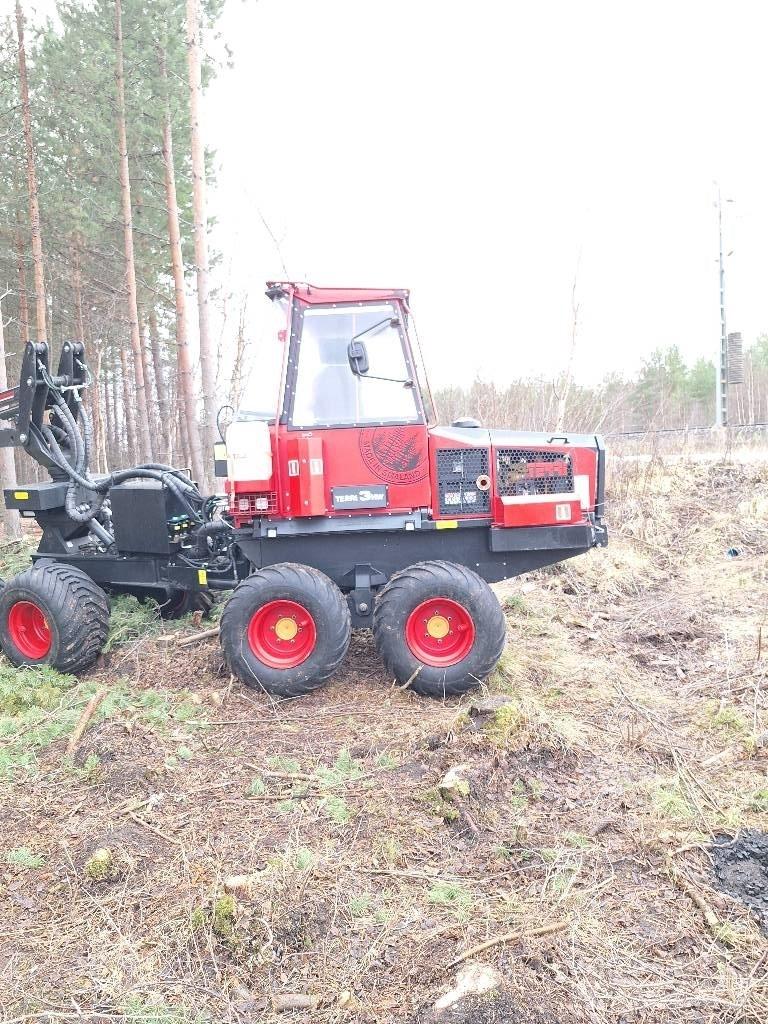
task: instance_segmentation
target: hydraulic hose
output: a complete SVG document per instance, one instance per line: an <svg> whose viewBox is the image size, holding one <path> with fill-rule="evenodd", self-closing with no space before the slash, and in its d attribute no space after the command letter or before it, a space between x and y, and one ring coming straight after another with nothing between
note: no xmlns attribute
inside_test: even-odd
<svg viewBox="0 0 768 1024"><path fill-rule="evenodd" d="M208 557L210 553L208 549L208 539L220 534L226 533L232 530L230 525L222 520L209 522L200 527L195 533L195 545L192 556L195 558L204 559Z"/></svg>
<svg viewBox="0 0 768 1024"><path fill-rule="evenodd" d="M129 469L115 472L97 482L87 474L92 440L92 423L81 401L78 405L78 419L82 425L82 431L59 390L54 393L54 404L61 426L43 426L42 431L54 464L70 478L65 497L65 509L70 518L80 523L92 522L92 532L104 542L113 542L108 532L102 527L94 524L111 487L130 479L154 479L169 489L194 522L203 524L202 508L204 500L197 487L184 473L174 467L159 463L148 463ZM93 496L90 500L78 502L77 487ZM67 443L69 458L62 450L59 439ZM220 531L219 524L211 535ZM207 538L204 543L207 555Z"/></svg>

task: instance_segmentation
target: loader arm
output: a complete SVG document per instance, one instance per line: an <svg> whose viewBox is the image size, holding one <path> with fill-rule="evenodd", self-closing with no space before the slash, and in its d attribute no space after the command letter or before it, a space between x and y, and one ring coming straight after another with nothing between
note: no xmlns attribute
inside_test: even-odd
<svg viewBox="0 0 768 1024"><path fill-rule="evenodd" d="M0 421L10 422L11 426L0 427L0 447L21 447L34 459L48 470L54 479L61 478L61 472L51 457L49 445L42 433L46 412L52 412L51 426L56 428L58 416L55 406L53 387L64 393L65 402L74 418L77 414L78 389L87 386L89 378L82 342L67 342L62 347L57 374L52 377L49 366L49 349L47 343L29 343L25 346L18 386L0 393Z"/></svg>

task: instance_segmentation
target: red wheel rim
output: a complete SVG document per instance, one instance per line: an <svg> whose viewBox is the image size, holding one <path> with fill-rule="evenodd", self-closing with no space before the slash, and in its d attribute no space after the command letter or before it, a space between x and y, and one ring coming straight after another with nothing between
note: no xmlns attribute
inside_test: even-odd
<svg viewBox="0 0 768 1024"><path fill-rule="evenodd" d="M11 640L24 657L33 660L39 660L45 657L50 651L52 643L51 631L45 616L41 609L34 602L20 601L12 605L8 614L8 629Z"/></svg>
<svg viewBox="0 0 768 1024"><path fill-rule="evenodd" d="M314 620L306 608L296 602L288 600L276 600L267 603L255 612L250 621L247 632L248 642L253 653L261 662L272 668L285 669L296 667L307 659L314 649L317 641L317 633Z"/></svg>
<svg viewBox="0 0 768 1024"><path fill-rule="evenodd" d="M460 604L450 599L437 597L420 604L411 612L407 620L405 630L406 641L411 652L418 660L431 667L448 667L457 664L465 658L473 646L475 638L475 626L470 613Z"/></svg>

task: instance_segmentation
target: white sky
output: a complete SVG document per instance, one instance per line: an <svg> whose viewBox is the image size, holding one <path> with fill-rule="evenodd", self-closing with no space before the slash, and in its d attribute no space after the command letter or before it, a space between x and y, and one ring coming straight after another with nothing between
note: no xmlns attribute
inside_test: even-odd
<svg viewBox="0 0 768 1024"><path fill-rule="evenodd" d="M267 342L263 280L284 275L262 215L278 239L290 276L317 284L409 286L433 384L468 383L476 373L501 383L519 374L554 375L563 364L571 332L571 289L577 266L580 315L575 373L583 381L599 379L607 370L632 371L655 347L678 343L687 359L716 355L719 342L715 178L735 204L726 206L728 326L750 341L768 328L768 157L765 106L765 48L768 8L764 2L548 0L228 0L220 30L233 51L234 69L222 72L207 96L205 137L217 154L217 184L208 198L217 222L214 242L225 257L217 279L232 294L223 336L231 336L241 295L249 293L249 336L257 363ZM52 8L54 0L32 0L38 11Z"/></svg>
<svg viewBox="0 0 768 1024"><path fill-rule="evenodd" d="M439 0L229 0L221 29L234 52L234 70L223 74L208 95L207 137L218 153L217 241L227 256L229 282L250 289L255 308L262 279L283 274L259 210L279 240L290 275L319 284L391 284L410 287L433 384L462 383L478 373L502 382L517 373L553 374L564 358L571 329L571 285L579 263L577 298L581 306L576 375L589 381L609 370L633 370L654 347L678 343L686 357L715 356L719 341L715 177L735 204L726 206L728 326L750 341L768 326L768 215L765 54L768 7L763 3L650 2Z"/></svg>

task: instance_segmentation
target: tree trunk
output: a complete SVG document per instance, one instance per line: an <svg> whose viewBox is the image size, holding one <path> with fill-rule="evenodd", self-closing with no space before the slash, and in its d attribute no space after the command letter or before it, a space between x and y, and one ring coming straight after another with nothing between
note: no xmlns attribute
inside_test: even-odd
<svg viewBox="0 0 768 1024"><path fill-rule="evenodd" d="M16 0L16 21L18 41L18 61L23 127L26 155L30 226L34 271L37 341L46 343L47 339L43 257L35 161L27 73L24 37L24 18L20 0Z"/></svg>
<svg viewBox="0 0 768 1024"><path fill-rule="evenodd" d="M113 353L111 379L111 408L112 412L111 423L111 427L107 441L107 446L108 460L110 467L116 466L115 453L115 440L119 434L121 419L119 409L119 397L118 376L117 359Z"/></svg>
<svg viewBox="0 0 768 1024"><path fill-rule="evenodd" d="M155 309L151 309L148 317L152 359L154 370L155 386L159 416L160 436L162 443L163 452L161 460L173 465L173 459L170 435L170 418L167 385L163 363L161 346Z"/></svg>
<svg viewBox="0 0 768 1024"><path fill-rule="evenodd" d="M120 347L120 360L122 375L122 381L124 405L124 424L127 437L127 444L130 461L136 461L138 455L137 450L137 437L134 407L134 394L132 394L131 379L125 348ZM123 438L116 437L116 449L119 451L123 450Z"/></svg>
<svg viewBox="0 0 768 1024"><path fill-rule="evenodd" d="M190 445L191 468L194 476L202 485L205 477L200 441L200 432L196 421L195 410L196 404L194 392L188 341L186 307L184 287L184 274L177 202L170 107L166 96L163 126L163 150L168 228L174 286L176 314L176 336L179 398L185 422L185 433ZM165 54L160 55L162 74L166 76Z"/></svg>
<svg viewBox="0 0 768 1024"><path fill-rule="evenodd" d="M17 210L17 226L15 234L15 243L17 267L18 287L19 329L19 339L22 346L26 345L29 340L29 320L27 296L25 262L26 256L19 214Z"/></svg>
<svg viewBox="0 0 768 1024"><path fill-rule="evenodd" d="M178 446L185 467L192 467L192 459L186 418L183 414L184 404L183 396L179 395L179 399L182 409L182 414L178 421Z"/></svg>
<svg viewBox="0 0 768 1024"><path fill-rule="evenodd" d="M139 325L133 235L130 177L126 128L121 0L115 0L115 51L116 65L115 70L120 182L122 205L127 293L127 303L134 374L136 382L136 409L138 452L139 459L145 461L151 458L151 447L147 397L143 372L141 354L142 345Z"/></svg>
<svg viewBox="0 0 768 1024"><path fill-rule="evenodd" d="M14 449L10 447L1 447L0 452L0 477L2 481L2 487L11 489L16 487L16 474L14 456ZM18 511L6 509L4 513L5 532L7 538L17 538L21 536L21 523ZM0 393L8 388L6 359L2 313L2 306L0 302Z"/></svg>
<svg viewBox="0 0 768 1024"><path fill-rule="evenodd" d="M110 426L107 373L104 364L103 341L96 346L96 362L94 370L93 399L94 427L95 471L99 473L107 472L106 441Z"/></svg>
<svg viewBox="0 0 768 1024"><path fill-rule="evenodd" d="M151 375L150 368L148 363L146 341L142 330L140 334L141 341L140 354L141 371L144 383L148 406L149 438L149 451L150 461L157 461L156 454L156 441L157 437L156 418L156 406L153 405L152 412L149 411L149 406L152 405L152 398Z"/></svg>
<svg viewBox="0 0 768 1024"><path fill-rule="evenodd" d="M194 244L197 284L200 360L202 384L203 428L207 464L213 457L215 409L215 364L209 328L209 299L205 161L201 125L201 104L202 88L200 46L200 21L199 0L187 0L186 11L187 47L190 105L191 155L193 182L193 204Z"/></svg>
<svg viewBox="0 0 768 1024"><path fill-rule="evenodd" d="M247 304L247 297L241 305L237 332L235 358L232 371L230 389L230 401L236 410L242 399L242 395L244 382L243 373L246 346L245 339L245 327Z"/></svg>

